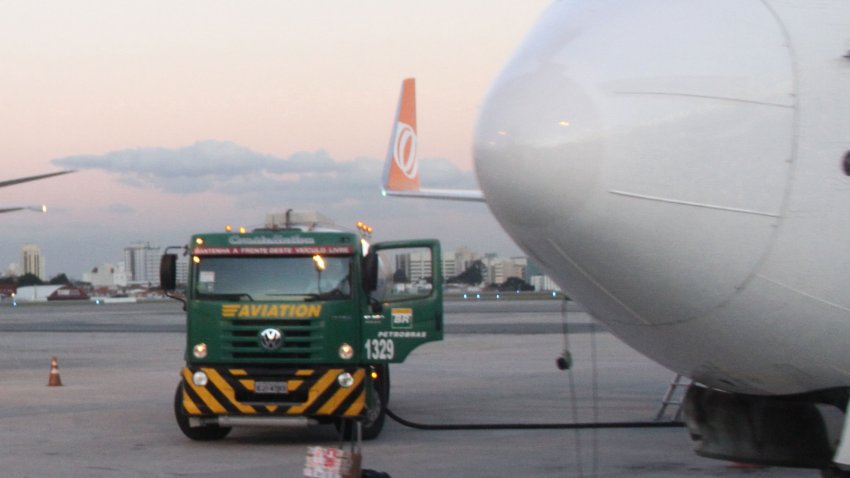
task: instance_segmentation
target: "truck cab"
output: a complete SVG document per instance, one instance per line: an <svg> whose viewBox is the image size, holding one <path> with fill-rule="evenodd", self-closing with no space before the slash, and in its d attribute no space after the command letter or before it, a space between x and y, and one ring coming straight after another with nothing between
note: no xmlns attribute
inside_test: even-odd
<svg viewBox="0 0 850 478"><path fill-rule="evenodd" d="M377 437L383 425L390 391L389 364L403 362L415 347L443 338L442 280L440 248L437 240L414 240L371 244L358 232L342 230L320 215L287 211L285 218L271 214L264 227L251 231L196 234L184 249L189 261L183 301L186 312L186 362L175 396L175 415L183 434L198 441L224 438L233 426L304 426L323 423L342 424L360 420L365 440ZM176 290L176 254L166 254L162 261L161 278L164 290Z"/></svg>

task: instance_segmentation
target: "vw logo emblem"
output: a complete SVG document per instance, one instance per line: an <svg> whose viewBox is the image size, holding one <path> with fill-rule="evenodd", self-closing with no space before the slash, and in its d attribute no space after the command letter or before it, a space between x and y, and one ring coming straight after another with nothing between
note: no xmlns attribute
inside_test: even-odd
<svg viewBox="0 0 850 478"><path fill-rule="evenodd" d="M278 329L268 328L259 333L259 342L262 347L268 350L277 350L283 345L283 334Z"/></svg>

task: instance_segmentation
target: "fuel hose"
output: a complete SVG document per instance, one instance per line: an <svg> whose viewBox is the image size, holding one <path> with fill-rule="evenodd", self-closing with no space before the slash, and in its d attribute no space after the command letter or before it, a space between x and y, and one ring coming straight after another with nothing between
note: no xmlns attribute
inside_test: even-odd
<svg viewBox="0 0 850 478"><path fill-rule="evenodd" d="M480 424L423 424L404 419L387 408L387 415L395 421L404 426L422 430L518 430L573 429L618 429L641 428L680 428L686 425L681 421L634 421L612 422L588 422L566 423L502 423Z"/></svg>

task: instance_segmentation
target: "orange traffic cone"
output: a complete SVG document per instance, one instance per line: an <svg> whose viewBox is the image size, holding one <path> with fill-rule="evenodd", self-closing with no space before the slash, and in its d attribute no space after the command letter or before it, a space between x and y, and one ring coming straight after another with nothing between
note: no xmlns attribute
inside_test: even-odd
<svg viewBox="0 0 850 478"><path fill-rule="evenodd" d="M62 386L61 379L58 368L58 361L55 356L51 358L51 368L49 376L48 386Z"/></svg>

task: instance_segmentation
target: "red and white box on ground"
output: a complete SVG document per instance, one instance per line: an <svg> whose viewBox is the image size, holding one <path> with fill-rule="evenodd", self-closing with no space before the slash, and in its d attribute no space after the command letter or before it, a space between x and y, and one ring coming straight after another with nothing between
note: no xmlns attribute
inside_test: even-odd
<svg viewBox="0 0 850 478"><path fill-rule="evenodd" d="M303 474L303 478L360 478L360 474L361 457L360 453L352 452L337 448L312 446L308 447Z"/></svg>

